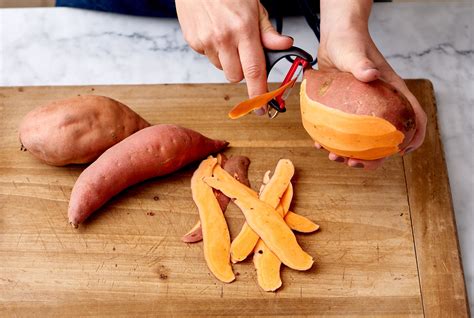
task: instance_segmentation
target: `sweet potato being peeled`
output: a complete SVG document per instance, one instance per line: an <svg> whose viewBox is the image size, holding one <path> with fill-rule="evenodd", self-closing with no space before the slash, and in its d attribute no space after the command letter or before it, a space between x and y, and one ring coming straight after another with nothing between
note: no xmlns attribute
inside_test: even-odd
<svg viewBox="0 0 474 318"><path fill-rule="evenodd" d="M224 141L210 139L195 131L174 125L163 124L149 127L135 133L109 149L81 173L72 190L68 211L69 222L75 227L115 195L130 186L150 178L167 175L195 161L205 158L210 154L219 152L225 148L228 143Z"/></svg>
<svg viewBox="0 0 474 318"><path fill-rule="evenodd" d="M415 114L411 105L405 96L388 83L378 80L367 83L359 81L351 73L337 72L327 72L312 70L305 71L300 93L300 103L304 127L313 139L327 149L339 155L368 160L374 160L397 153L407 145L412 139L416 129Z"/></svg>
<svg viewBox="0 0 474 318"><path fill-rule="evenodd" d="M127 106L108 97L92 95L85 95L72 98L54 101L46 105L35 108L24 117L19 128L19 138L22 146L38 159L50 165L61 166L69 164L79 164L90 163L100 156L104 151L137 131L151 125Z"/></svg>

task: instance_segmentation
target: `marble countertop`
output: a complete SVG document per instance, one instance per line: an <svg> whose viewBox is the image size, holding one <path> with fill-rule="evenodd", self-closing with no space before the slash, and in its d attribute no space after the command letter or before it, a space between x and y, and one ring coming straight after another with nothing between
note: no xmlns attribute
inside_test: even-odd
<svg viewBox="0 0 474 318"><path fill-rule="evenodd" d="M176 20L136 17L64 8L40 8L36 9L0 9L0 86L57 85L179 83L225 82L225 77L201 56L193 52L185 43ZM446 155L466 279L471 306L474 301L474 236L474 191L473 128L474 81L473 4L418 4L414 3L392 4L383 3L374 5L370 23L370 30L377 45L397 72L404 78L428 78L433 82L437 98L442 138ZM295 45L314 53L317 48L315 37L302 18L286 18L284 22L284 33L295 37ZM282 79L276 71L269 80L277 81Z"/></svg>

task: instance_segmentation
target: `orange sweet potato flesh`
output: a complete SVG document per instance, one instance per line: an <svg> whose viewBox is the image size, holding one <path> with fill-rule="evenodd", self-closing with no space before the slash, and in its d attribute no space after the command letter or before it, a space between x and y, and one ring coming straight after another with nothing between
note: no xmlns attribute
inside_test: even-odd
<svg viewBox="0 0 474 318"><path fill-rule="evenodd" d="M280 202L282 196L286 190L294 173L294 167L290 160L285 159L281 159L278 163L273 176L263 190L259 197L263 201L270 205L275 210ZM231 250L231 258L234 263L244 260L249 254L251 254L259 238L258 234L245 222L237 237L232 241Z"/></svg>
<svg viewBox="0 0 474 318"><path fill-rule="evenodd" d="M280 275L281 262L279 258L268 248L262 240L258 240L257 245L256 243L253 259L254 264L257 274L257 280L259 285L263 290L268 292L275 291L282 286L282 281Z"/></svg>
<svg viewBox="0 0 474 318"><path fill-rule="evenodd" d="M206 158L209 154L216 153L224 149L228 143L224 141L210 139L193 130L174 125L163 124L148 127L130 136L107 150L94 162L83 171L77 180L72 190L68 211L69 222L76 226L107 202L112 197L128 187L150 178L167 175L187 165L192 162Z"/></svg>
<svg viewBox="0 0 474 318"><path fill-rule="evenodd" d="M259 239L254 249L253 261L257 272L257 280L261 288L265 291L275 291L282 286L282 282L280 276L280 272L281 262L278 258L265 244L261 239ZM287 213L293 196L293 188L290 182L288 187L283 195L279 204L279 212L282 216Z"/></svg>
<svg viewBox="0 0 474 318"><path fill-rule="evenodd" d="M313 258L302 249L298 243L295 236L291 230L286 224L283 219L273 207L266 203L260 200L255 196L250 194L248 188L229 176L226 180L215 176L213 177L204 177L204 182L216 189L218 189L230 197L234 199L234 203L240 208L244 215L248 224L258 235L264 242L286 266L296 270L308 270L313 264Z"/></svg>
<svg viewBox="0 0 474 318"><path fill-rule="evenodd" d="M399 151L398 145L403 141L403 134L387 121L375 117L358 115L347 114L335 109L330 108L308 99L306 95L302 93L301 100L302 124L311 137L327 149L340 155L370 160L381 158L395 153ZM306 80L302 84L302 91L306 86Z"/></svg>
<svg viewBox="0 0 474 318"><path fill-rule="evenodd" d="M294 85L296 78L291 81L275 90L269 92L255 97L248 100L242 102L237 105L229 112L228 116L232 119L237 119L246 115L252 111L260 108L264 106L274 98L285 91L288 88Z"/></svg>
<svg viewBox="0 0 474 318"><path fill-rule="evenodd" d="M33 156L50 165L61 166L69 164L79 164L90 163L100 156L104 151L137 131L151 125L127 106L108 97L92 95L87 95L54 101L44 106L37 107L24 117L19 128L19 139L22 144Z"/></svg>
<svg viewBox="0 0 474 318"><path fill-rule="evenodd" d="M414 111L406 97L389 84L379 80L368 83L358 81L351 73L337 72L325 72L313 70L306 70L301 88L300 102L304 126L313 139L329 150L339 155L369 160L377 159L397 152L405 147L413 138L416 128ZM375 151L371 149L380 149Z"/></svg>
<svg viewBox="0 0 474 318"><path fill-rule="evenodd" d="M230 261L230 237L226 221L212 188L203 182L203 178L212 176L213 167L217 164L217 159L210 157L202 162L191 178L191 186L193 199L198 208L202 227L204 255L207 264L210 270L216 278L223 282L229 283L236 279L235 278Z"/></svg>
<svg viewBox="0 0 474 318"><path fill-rule="evenodd" d="M244 156L232 156L227 160L224 155L221 163L219 163L227 172L246 186L250 187L250 183L248 177L248 168L250 164L249 158ZM193 243L198 242L202 240L202 230L199 220L194 227L187 233L182 237L182 241L186 243ZM215 190L215 195L218 201L222 211L225 212L230 199L219 191Z"/></svg>
<svg viewBox="0 0 474 318"><path fill-rule="evenodd" d="M319 229L319 225L316 224L310 220L303 216L295 213L291 211L288 211L285 216L284 219L288 226L293 230L302 233L311 233L316 231Z"/></svg>
<svg viewBox="0 0 474 318"><path fill-rule="evenodd" d="M198 220L194 226L181 238L184 243L193 243L198 242L202 240L202 229L200 220ZM219 191L213 189L214 194L216 198L223 213L224 213L230 200L230 199L223 194ZM227 157L224 155L219 153L216 157L218 165L224 166L224 164L227 160Z"/></svg>
<svg viewBox="0 0 474 318"><path fill-rule="evenodd" d="M278 258L265 244L260 238L255 247L253 260L257 273L257 279L260 287L266 291L276 291L282 284L280 273L281 262ZM282 198L279 206L280 212L284 217L285 223L292 229L304 233L310 233L319 229L319 226L306 218L293 212L289 211L289 209L293 194L293 189L291 183L290 183Z"/></svg>

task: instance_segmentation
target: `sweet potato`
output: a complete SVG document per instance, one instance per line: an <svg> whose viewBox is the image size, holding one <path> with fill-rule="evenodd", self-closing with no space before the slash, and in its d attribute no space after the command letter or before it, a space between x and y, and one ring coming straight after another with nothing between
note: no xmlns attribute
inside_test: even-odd
<svg viewBox="0 0 474 318"><path fill-rule="evenodd" d="M202 162L191 178L191 186L193 199L198 208L201 222L204 246L204 254L207 265L216 278L224 282L228 283L232 282L235 278L230 261L230 236L224 215L214 194L213 189L203 182L203 178L212 176L213 167L217 164L217 159L210 157Z"/></svg>
<svg viewBox="0 0 474 318"><path fill-rule="evenodd" d="M70 223L75 226L82 222L92 213L99 208L112 197L129 186L153 177L162 176L173 172L194 161L202 159L212 153L219 152L227 146L228 142L210 139L192 130L174 125L163 124L149 127L139 131L110 148L81 173L72 190L68 213Z"/></svg>
<svg viewBox="0 0 474 318"><path fill-rule="evenodd" d="M369 160L381 158L395 153L404 148L412 139L416 130L415 115L412 107L406 97L388 83L378 80L367 83L359 81L351 73L337 72L326 72L306 69L300 93L300 103L304 127L314 140L329 150L339 155Z"/></svg>
<svg viewBox="0 0 474 318"><path fill-rule="evenodd" d="M19 128L19 138L22 146L38 159L48 164L58 166L70 164L77 164L90 163L100 156L104 151L137 131L149 126L149 123L124 104L107 97L90 95L54 101L44 106L35 108L24 117Z"/></svg>
<svg viewBox="0 0 474 318"><path fill-rule="evenodd" d="M284 221L281 215L270 205L260 200L251 193L254 192L228 175L225 179L216 177L214 172L214 177L205 177L203 181L212 187L221 191L229 197L233 198L236 205L241 209L245 216L247 223L284 264L293 269L298 270L305 270L310 269L313 263L313 259L310 255L303 251L297 242L294 234ZM227 173L221 169L225 175ZM215 169L219 168L217 165Z"/></svg>
<svg viewBox="0 0 474 318"><path fill-rule="evenodd" d="M248 169L250 162L249 158L244 156L233 156L228 159L223 156L223 158L220 164L227 172L242 183L249 187L250 187L250 183L248 179ZM186 243L193 243L198 242L202 240L202 231L200 221L198 221L194 227L187 233L182 237L182 241ZM224 213L230 200L230 199L221 192L215 189L215 195L219 203L221 209Z"/></svg>

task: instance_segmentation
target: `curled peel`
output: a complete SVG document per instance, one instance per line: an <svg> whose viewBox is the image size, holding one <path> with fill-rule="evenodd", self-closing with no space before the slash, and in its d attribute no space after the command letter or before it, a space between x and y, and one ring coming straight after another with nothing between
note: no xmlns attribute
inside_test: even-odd
<svg viewBox="0 0 474 318"><path fill-rule="evenodd" d="M232 119L237 119L246 115L252 111L260 108L264 106L271 100L282 93L288 88L293 86L296 80L296 78L291 81L277 89L272 91L255 97L242 102L232 108L228 115Z"/></svg>

